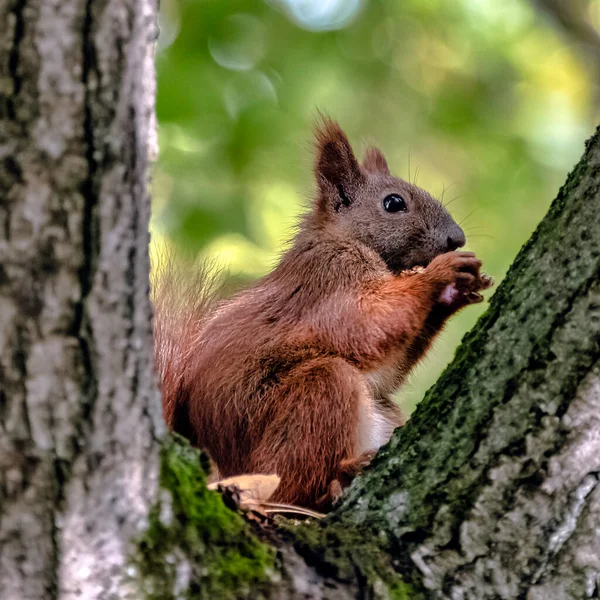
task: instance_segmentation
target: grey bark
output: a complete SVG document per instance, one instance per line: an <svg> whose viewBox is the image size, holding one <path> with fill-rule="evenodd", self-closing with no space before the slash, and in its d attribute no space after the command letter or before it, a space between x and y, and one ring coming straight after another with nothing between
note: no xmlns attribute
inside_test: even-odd
<svg viewBox="0 0 600 600"><path fill-rule="evenodd" d="M144 527L149 507L157 495L157 438L163 431L159 397L152 369L151 310L148 297L148 224L147 161L154 102L151 35L155 35L154 0L0 0L0 257L0 587L2 598L19 600L57 597L108 598L111 592L122 598L130 591L124 577L130 537Z"/></svg>
<svg viewBox="0 0 600 600"><path fill-rule="evenodd" d="M334 517L344 523L385 532L388 546L410 558L403 568L404 574L423 583L432 597L459 599L525 598L529 600L597 598L600 594L600 284L600 132L587 144L587 152L560 192L544 220L518 256L506 278L493 297L488 311L460 346L454 361L429 393L406 428L399 430L388 447L378 455L370 471L353 487Z"/></svg>

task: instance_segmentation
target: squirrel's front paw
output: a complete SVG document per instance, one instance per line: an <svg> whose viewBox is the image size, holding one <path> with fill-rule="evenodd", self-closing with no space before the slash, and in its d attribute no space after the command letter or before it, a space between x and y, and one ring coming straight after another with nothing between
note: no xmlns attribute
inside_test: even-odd
<svg viewBox="0 0 600 600"><path fill-rule="evenodd" d="M493 278L482 272L479 278L475 280L470 288L464 289L459 289L453 284L447 285L438 300L439 303L449 305L459 305L464 306L468 304L481 303L484 299L480 292L493 286L494 282Z"/></svg>
<svg viewBox="0 0 600 600"><path fill-rule="evenodd" d="M480 292L492 286L494 282L492 278L485 274L480 273L481 262L472 252L449 252L435 258L426 270L436 283L437 302L445 305L458 307L481 302L483 298Z"/></svg>

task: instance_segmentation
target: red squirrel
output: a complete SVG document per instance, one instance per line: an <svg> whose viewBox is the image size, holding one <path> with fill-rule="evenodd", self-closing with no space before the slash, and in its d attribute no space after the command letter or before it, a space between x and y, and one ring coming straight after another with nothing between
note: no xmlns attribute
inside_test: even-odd
<svg viewBox="0 0 600 600"><path fill-rule="evenodd" d="M235 296L211 305L204 290L191 285L177 298L166 277L155 296L155 349L163 396L164 416L169 427L208 451L223 478L245 473L277 473L282 480L272 500L321 509L329 507L343 488L406 419L391 398L451 315L466 306L483 300L479 292L492 284L480 271L481 263L473 253L456 251L466 243L464 233L440 202L422 189L391 175L383 153L370 147L360 165L344 132L336 122L324 118L317 128L315 173L317 188L311 210L305 215L291 246L271 273Z"/></svg>

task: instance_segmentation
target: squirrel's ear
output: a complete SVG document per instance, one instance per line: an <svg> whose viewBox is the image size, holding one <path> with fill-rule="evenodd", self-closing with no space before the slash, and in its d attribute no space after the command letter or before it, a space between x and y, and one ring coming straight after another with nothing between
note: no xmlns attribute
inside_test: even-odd
<svg viewBox="0 0 600 600"><path fill-rule="evenodd" d="M379 173L389 175L390 173L387 162L382 152L378 148L370 147L366 150L362 165L364 169L371 173Z"/></svg>
<svg viewBox="0 0 600 600"><path fill-rule="evenodd" d="M320 193L319 208L326 210L331 203L332 196L334 197L333 206L336 211L342 206L347 206L351 205L354 189L364 180L364 176L346 135L339 125L329 118L323 117L316 129L317 156L314 170Z"/></svg>

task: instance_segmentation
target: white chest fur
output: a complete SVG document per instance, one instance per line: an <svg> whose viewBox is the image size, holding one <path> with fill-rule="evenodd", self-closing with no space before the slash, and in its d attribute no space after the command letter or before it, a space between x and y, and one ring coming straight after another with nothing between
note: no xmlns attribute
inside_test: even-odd
<svg viewBox="0 0 600 600"><path fill-rule="evenodd" d="M359 406L359 414L357 434L356 453L358 456L364 452L376 450L388 442L395 428L398 424L396 420L392 418L392 415L381 410L374 398L372 381L365 377L363 383L361 394L361 400Z"/></svg>

